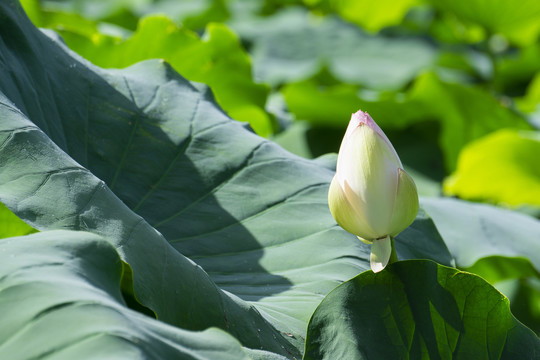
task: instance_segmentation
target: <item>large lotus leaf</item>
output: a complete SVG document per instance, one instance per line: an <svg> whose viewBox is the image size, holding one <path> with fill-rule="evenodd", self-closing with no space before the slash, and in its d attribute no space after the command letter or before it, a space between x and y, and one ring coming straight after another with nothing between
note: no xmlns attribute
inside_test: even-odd
<svg viewBox="0 0 540 360"><path fill-rule="evenodd" d="M37 231L25 223L6 207L0 202L0 238L4 238L23 235L29 234Z"/></svg>
<svg viewBox="0 0 540 360"><path fill-rule="evenodd" d="M336 79L348 83L360 84L375 89L400 88L414 78L420 70L430 66L434 59L434 48L427 42L414 38L396 38L368 35L355 26L346 23L336 17L314 18L303 10L296 8L284 10L266 19L255 18L250 20L236 21L230 24L241 36L253 42L252 52L256 79L275 85L306 79L317 73L325 66Z"/></svg>
<svg viewBox="0 0 540 360"><path fill-rule="evenodd" d="M478 200L507 205L515 207L528 205L540 207L540 170L538 156L540 152L540 132L528 131L521 132L510 129L503 129L488 135L469 144L462 150L459 156L456 172L446 179L444 183L444 191L450 195L454 195L467 200Z"/></svg>
<svg viewBox="0 0 540 360"><path fill-rule="evenodd" d="M281 90L291 111L299 119L307 120L316 124L345 128L351 113L360 108L369 112L372 116L383 128L400 128L423 121L437 121L440 125L439 143L443 153L446 167L451 170L455 168L458 155L462 147L471 141L504 127L522 129L530 129L528 123L501 103L490 94L481 88L445 82L432 73L427 73L418 77L411 88L404 93L383 93L379 96L367 95L350 85L338 85L326 87L319 86L313 82L304 82L288 85Z"/></svg>
<svg viewBox="0 0 540 360"><path fill-rule="evenodd" d="M463 21L476 23L486 28L490 34L501 33L520 44L527 44L535 42L540 31L540 3L535 0L527 0L520 2L518 7L513 0L486 1L482 0L432 0L431 3L441 10L454 14Z"/></svg>
<svg viewBox="0 0 540 360"><path fill-rule="evenodd" d="M261 84L255 84L252 79L250 59L241 46L235 34L222 24L212 24L207 27L205 35L201 38L191 30L178 26L165 15L156 15L143 18L139 21L136 31L127 39L105 34L99 32L97 24L81 19L80 15L49 11L39 9L32 12L31 18L36 26L51 28L59 31L67 45L86 59L99 66L107 68L123 68L146 59L162 58L169 62L177 71L190 80L205 83L212 88L217 101L232 118L248 122L259 135L266 136L274 132L272 120L264 108L269 89ZM26 7L33 9L30 2Z"/></svg>
<svg viewBox="0 0 540 360"><path fill-rule="evenodd" d="M236 336L245 346L270 350L279 353L295 353L295 349L266 321L262 318L254 307L224 292L217 287L204 270L172 248L161 235L144 220L130 210L97 178L70 158L42 132L2 98L2 126L0 130L3 145L2 157L9 160L2 167L0 179L0 193L3 201L22 218L40 230L64 228L89 231L106 236L116 246L122 257L133 269L134 292L137 299L156 313L159 319L186 329L202 330L212 326L219 326Z"/></svg>
<svg viewBox="0 0 540 360"><path fill-rule="evenodd" d="M482 258L490 256L521 257L528 258L536 270L540 271L540 221L530 216L516 212L488 205L473 203L455 199L443 198L421 198L421 205L432 219L454 258L458 267L469 268ZM497 261L493 261L493 266L500 267ZM492 269L496 272L502 269Z"/></svg>
<svg viewBox="0 0 540 360"><path fill-rule="evenodd" d="M406 359L536 359L540 351L540 341L534 333L517 321L510 311L508 299L480 277L424 260L413 260L391 264L381 273L365 272L336 288L323 300L310 321L306 343L305 359Z"/></svg>
<svg viewBox="0 0 540 360"><path fill-rule="evenodd" d="M91 233L70 231L51 231L27 236L0 240L0 252L2 259L0 263L0 310L2 314L2 326L0 330L0 358L13 360L26 359L193 359L228 359L233 360L250 358L237 341L225 332L217 329L210 329L203 332L192 332L176 328L127 308L120 290L122 270L122 262L112 245L104 239Z"/></svg>
<svg viewBox="0 0 540 360"><path fill-rule="evenodd" d="M369 247L338 227L327 209L327 189L334 172L319 161L310 161L293 156L276 145L257 136L223 114L204 90L199 90L161 61L145 62L124 70L102 70L81 59L31 26L14 2L6 2L0 7L1 69L7 69L0 78L1 101L0 156L4 161L0 170L0 199L21 218L40 229L64 228L89 231L103 235L116 246L122 258L133 270L134 292L137 299L156 313L159 319L184 328L198 330L216 326L227 330L248 347L261 348L294 357L302 346L308 319L322 298L337 285L368 268ZM444 244L431 254L432 247L406 248L413 239L404 232L402 257L420 256L442 261L449 258ZM421 217L410 231L437 233L432 223ZM430 236L421 236L419 242L429 241Z"/></svg>
<svg viewBox="0 0 540 360"><path fill-rule="evenodd" d="M301 348L308 318L323 296L337 285L367 268L368 248L336 225L327 208L327 188L333 172L315 162L294 157L269 141L260 138L223 114L204 91L199 91L162 61L145 62L125 70L102 70L81 59L33 27L14 2L2 2L0 9L1 118L0 127L0 199L21 218L39 229L65 228L91 231L108 237L133 270L135 296L140 302L154 311L161 320L184 328L198 330L216 326L228 330L246 346L297 356L298 352L289 342Z"/></svg>

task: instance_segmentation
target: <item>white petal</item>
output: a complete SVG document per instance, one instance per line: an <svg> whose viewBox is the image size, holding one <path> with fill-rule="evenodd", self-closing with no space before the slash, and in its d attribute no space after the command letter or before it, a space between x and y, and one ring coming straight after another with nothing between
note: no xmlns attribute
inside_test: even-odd
<svg viewBox="0 0 540 360"><path fill-rule="evenodd" d="M386 238L378 240L373 241L370 258L370 266L373 272L376 273L381 271L385 268L389 261L391 255L392 249L391 240L389 235Z"/></svg>
<svg viewBox="0 0 540 360"><path fill-rule="evenodd" d="M349 185L351 190L355 195L355 201L362 207L366 217L366 221L377 235L377 237L387 235L388 233L396 196L397 182L397 172L399 168L399 160L395 155L392 148L388 146L384 139L371 128L366 125L359 125L343 145L338 158L337 171L339 180L347 195L351 199L346 187L345 182Z"/></svg>

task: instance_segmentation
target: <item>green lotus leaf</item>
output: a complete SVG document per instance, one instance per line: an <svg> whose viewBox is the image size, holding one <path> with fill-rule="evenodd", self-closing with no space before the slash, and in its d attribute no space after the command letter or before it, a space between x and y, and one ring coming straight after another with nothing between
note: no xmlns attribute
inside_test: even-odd
<svg viewBox="0 0 540 360"><path fill-rule="evenodd" d="M337 287L323 300L310 321L306 342L305 359L384 359L415 358L444 359L449 358L500 359L535 358L540 350L540 341L534 333L520 323L510 312L508 299L480 277L424 260L413 260L393 263L380 273L365 272Z"/></svg>
<svg viewBox="0 0 540 360"><path fill-rule="evenodd" d="M446 194L457 196L463 199L490 202L514 207L525 206L533 206L540 207L540 171L538 165L538 155L540 151L540 131L518 131L511 129L502 129L479 139L467 145L459 155L456 172L446 179L443 187Z"/></svg>
<svg viewBox="0 0 540 360"><path fill-rule="evenodd" d="M449 198L424 198L420 200L421 205L430 216L455 260L458 267L463 268L468 268L482 258L491 256L524 257L529 259L536 270L540 271L540 244L537 240L540 236L540 221L530 216L489 205L475 203Z"/></svg>
<svg viewBox="0 0 540 360"><path fill-rule="evenodd" d="M337 13L346 20L356 24L369 31L378 31L386 27L400 24L409 10L415 5L421 3L417 0L381 1L375 2L363 0L345 0L341 1L325 0L304 0L307 6L316 3L317 8L327 8Z"/></svg>
<svg viewBox="0 0 540 360"><path fill-rule="evenodd" d="M409 82L423 69L434 64L435 50L432 45L418 38L402 37L398 38L379 35L370 35L336 17L330 16L320 18L312 16L301 8L288 8L268 18L257 18L232 21L230 25L240 36L253 44L251 49L254 65L255 78L273 85L304 80L311 77L323 69L327 70L333 77L345 83L360 84L369 88L382 89L399 89Z"/></svg>
<svg viewBox="0 0 540 360"><path fill-rule="evenodd" d="M90 233L63 230L44 232L23 237L6 238L0 241L0 249L3 259L0 266L0 302L3 316L0 334L0 357L4 359L109 359L217 359L251 359L237 341L225 332L214 328L199 333L178 329L128 308L120 290L122 271L122 263L119 256L111 244L101 237Z"/></svg>
<svg viewBox="0 0 540 360"><path fill-rule="evenodd" d="M190 80L205 83L211 87L219 104L232 118L249 123L259 135L268 136L274 132L273 120L264 108L269 90L264 84L254 84L251 73L251 61L241 46L235 34L222 24L214 23L207 26L205 34L201 37L187 27L179 27L166 15L151 15L141 18L134 33L125 35L127 31L115 29L111 34L100 32L104 25L82 18L80 15L51 10L47 11L28 1L25 8L34 9L30 14L33 21L37 26L51 28L59 32L69 47L96 65L107 68L123 68L144 60L158 58L165 59L181 74Z"/></svg>
<svg viewBox="0 0 540 360"><path fill-rule="evenodd" d="M494 34L500 33L503 34L513 41L521 45L535 42L540 31L540 4L534 0L527 0L520 3L520 6L515 6L515 2L508 0L501 0L494 2L488 2L481 0L459 0L455 1L444 0L442 1L430 1L434 6L440 10L453 14L465 22L471 22L483 26L489 33Z"/></svg>
<svg viewBox="0 0 540 360"><path fill-rule="evenodd" d="M177 74L164 61L147 61L124 70L103 70L78 57L53 37L49 38L31 25L14 1L0 3L1 68L0 85L0 159L0 199L19 217L39 230L64 229L89 231L107 237L133 271L133 290L137 300L155 313L160 320L187 330L203 330L209 327L219 327L234 335L244 346L299 358L309 317L324 295L340 283L366 269L369 249L337 226L330 215L326 202L327 190L333 171L315 161L309 161L293 156L274 144L257 136L225 115L216 105L207 89L199 85L195 86Z"/></svg>
<svg viewBox="0 0 540 360"><path fill-rule="evenodd" d="M25 223L6 207L0 202L0 239L10 237L24 235L36 232L36 230L30 226Z"/></svg>

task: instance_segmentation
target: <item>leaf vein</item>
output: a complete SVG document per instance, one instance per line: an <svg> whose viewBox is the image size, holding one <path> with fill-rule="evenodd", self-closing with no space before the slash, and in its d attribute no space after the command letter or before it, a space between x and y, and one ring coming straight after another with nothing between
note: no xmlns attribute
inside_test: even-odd
<svg viewBox="0 0 540 360"><path fill-rule="evenodd" d="M256 218L285 204L295 197L301 195L304 191L308 191L314 188L322 186L328 186L327 182L322 183L318 183L305 187L294 193L287 196L287 200L285 202L279 201L269 205L268 207L263 210L249 216L243 219L237 221L215 230L205 233L187 237L174 239L170 241L171 244L179 242L184 242L190 240L217 233L237 225Z"/></svg>

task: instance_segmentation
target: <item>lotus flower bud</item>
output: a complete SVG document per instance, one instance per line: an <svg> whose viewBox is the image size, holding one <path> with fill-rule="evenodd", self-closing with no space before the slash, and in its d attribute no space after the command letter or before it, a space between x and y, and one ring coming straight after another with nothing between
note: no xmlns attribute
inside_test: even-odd
<svg viewBox="0 0 540 360"><path fill-rule="evenodd" d="M380 271L387 265L392 249L392 238L410 225L416 217L419 206L417 190L413 180L405 171L395 150L382 130L367 113L359 111L352 116L339 150L336 173L331 183L328 196L330 210L337 223L346 230L358 236L360 240L373 245L370 260L371 267L374 272Z"/></svg>

